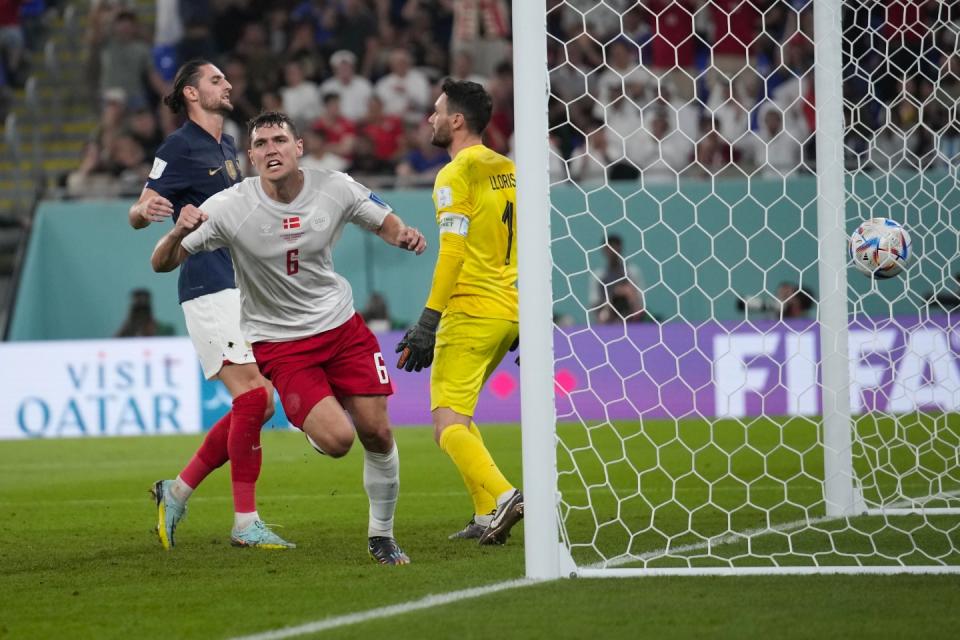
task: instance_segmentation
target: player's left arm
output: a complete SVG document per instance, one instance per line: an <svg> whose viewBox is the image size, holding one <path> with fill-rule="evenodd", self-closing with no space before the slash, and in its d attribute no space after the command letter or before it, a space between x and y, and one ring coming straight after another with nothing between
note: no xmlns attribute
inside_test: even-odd
<svg viewBox="0 0 960 640"><path fill-rule="evenodd" d="M419 371L432 365L437 330L443 312L446 308L458 281L464 262L473 203L470 186L461 171L452 170L449 165L438 175L434 198L438 213L439 235L439 255L435 266L431 288L426 304L417 323L409 329L396 347L396 352L401 354L397 362L397 367L410 371Z"/></svg>
<svg viewBox="0 0 960 640"><path fill-rule="evenodd" d="M413 252L417 255L422 254L426 248L426 241L423 235L418 229L406 225L399 216L391 212L386 215L380 227L376 232L386 243Z"/></svg>
<svg viewBox="0 0 960 640"><path fill-rule="evenodd" d="M463 265L466 252L466 236L468 221L466 217L458 214L443 213L440 217L440 228L439 253L435 268L430 292L426 304L416 325L409 329L396 348L396 352L401 354L397 363L397 368L420 371L432 364L436 333L443 311L446 307L459 278Z"/></svg>
<svg viewBox="0 0 960 640"><path fill-rule="evenodd" d="M391 207L375 193L346 174L340 174L340 180L335 184L340 188L348 220L376 234L389 244L421 255L426 248L426 242L422 233L414 227L407 226L399 216L393 212Z"/></svg>

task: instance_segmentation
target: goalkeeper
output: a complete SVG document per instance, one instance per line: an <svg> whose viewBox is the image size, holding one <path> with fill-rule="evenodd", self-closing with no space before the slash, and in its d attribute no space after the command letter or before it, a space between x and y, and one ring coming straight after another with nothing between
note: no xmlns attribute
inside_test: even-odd
<svg viewBox="0 0 960 640"><path fill-rule="evenodd" d="M431 379L431 406L435 439L459 470L474 503L474 515L464 528L449 538L478 539L479 544L504 544L512 527L523 517L523 495L504 477L492 458L472 418L481 388L508 351L515 349L518 341L518 304L515 229L516 180L514 162L481 144L481 135L490 119L492 98L477 82L445 80L429 121L433 128L432 143L447 150L452 159L438 174L433 194L440 234L439 249L431 290L421 317L398 344L398 368L416 372L433 364Z"/></svg>

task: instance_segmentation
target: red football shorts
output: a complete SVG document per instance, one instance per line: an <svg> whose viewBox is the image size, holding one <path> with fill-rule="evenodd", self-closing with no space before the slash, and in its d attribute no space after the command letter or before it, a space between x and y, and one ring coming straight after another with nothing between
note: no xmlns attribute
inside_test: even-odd
<svg viewBox="0 0 960 640"><path fill-rule="evenodd" d="M379 343L358 313L337 328L306 338L283 342L258 342L253 345L254 356L263 375L271 381L277 390L287 416L293 425L300 429L314 406L326 397L332 395L339 400L345 397L361 395L392 395L393 389Z"/></svg>

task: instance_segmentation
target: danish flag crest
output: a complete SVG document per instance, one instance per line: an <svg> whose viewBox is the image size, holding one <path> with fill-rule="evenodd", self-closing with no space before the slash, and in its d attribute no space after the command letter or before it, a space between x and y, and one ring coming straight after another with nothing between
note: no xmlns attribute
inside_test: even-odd
<svg viewBox="0 0 960 640"><path fill-rule="evenodd" d="M282 228L285 230L294 229L298 229L301 225L299 216L293 216L295 217L284 218L282 221Z"/></svg>

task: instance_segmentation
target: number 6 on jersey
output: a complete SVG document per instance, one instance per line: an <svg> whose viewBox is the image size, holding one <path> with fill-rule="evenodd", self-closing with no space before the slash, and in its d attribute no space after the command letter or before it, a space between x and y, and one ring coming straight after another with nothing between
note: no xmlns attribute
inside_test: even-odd
<svg viewBox="0 0 960 640"><path fill-rule="evenodd" d="M299 249L289 249L286 254L286 261L287 275L296 275L299 271Z"/></svg>

